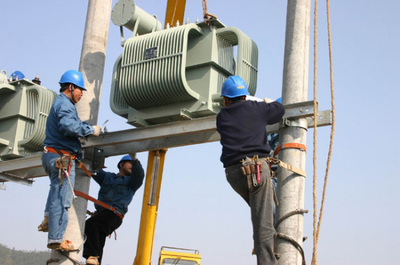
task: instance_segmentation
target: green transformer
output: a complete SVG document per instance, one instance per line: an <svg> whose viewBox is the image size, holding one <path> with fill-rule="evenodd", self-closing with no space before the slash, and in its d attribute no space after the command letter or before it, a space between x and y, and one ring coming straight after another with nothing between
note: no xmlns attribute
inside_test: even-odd
<svg viewBox="0 0 400 265"><path fill-rule="evenodd" d="M217 114L221 108L222 100L220 93L223 82L231 75L239 75L246 81L251 95L255 95L257 83L258 51L257 45L251 39L238 29L233 27L227 27L215 18L208 23L192 23L163 30L158 29L141 35L136 31L131 38L123 42L123 52L116 61L114 66L110 101L110 105L113 112L127 119L129 124L139 127L190 119L213 115ZM112 18L115 24L117 13L113 11ZM135 28L129 20L130 28ZM122 29L122 23L118 23Z"/></svg>
<svg viewBox="0 0 400 265"><path fill-rule="evenodd" d="M11 82L4 80L0 82L0 161L12 159L27 156L43 150L43 142L45 138L45 132L46 122L52 103L58 94L26 79L22 79Z"/></svg>

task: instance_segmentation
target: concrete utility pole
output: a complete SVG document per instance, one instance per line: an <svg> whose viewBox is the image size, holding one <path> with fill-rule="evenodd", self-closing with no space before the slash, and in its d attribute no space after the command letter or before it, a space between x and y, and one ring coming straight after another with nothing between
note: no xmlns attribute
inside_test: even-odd
<svg viewBox="0 0 400 265"><path fill-rule="evenodd" d="M289 104L307 101L308 89L309 52L310 12L310 0L288 0L284 64L282 95L283 104ZM304 176L299 175L287 170L280 168L278 174L278 194L279 206L277 207L276 220L280 220L286 215L295 211L304 209L304 192L305 180ZM280 144L293 143L306 144L307 123L305 118L291 120L288 127L280 129ZM297 213L282 221L277 228L277 232L293 239L301 246L303 241L303 231L304 217L302 213ZM278 237L275 251L281 255L279 262L280 265L285 265L302 264L302 256L299 250L291 243L287 240ZM304 150L287 148L280 151L279 156L280 160L300 169L305 170L305 164L306 154Z"/></svg>
<svg viewBox="0 0 400 265"><path fill-rule="evenodd" d="M97 1L95 0L89 0L84 37L82 47L79 69L83 74L85 81L85 86L87 90L81 100L76 106L80 119L87 122L92 125L96 125L98 121L98 116L99 106L105 61L112 1L108 0ZM84 225L86 217L87 200L77 197L69 211L69 220L66 232L64 238L72 241L75 247L81 247L83 243ZM75 189L88 194L90 183L90 178L81 170L77 166L75 185ZM58 259L61 261L52 264L76 264L56 251L52 251L51 255L53 259ZM70 257L76 260L80 260L83 251L78 252L70 252ZM85 163L90 162L86 160Z"/></svg>

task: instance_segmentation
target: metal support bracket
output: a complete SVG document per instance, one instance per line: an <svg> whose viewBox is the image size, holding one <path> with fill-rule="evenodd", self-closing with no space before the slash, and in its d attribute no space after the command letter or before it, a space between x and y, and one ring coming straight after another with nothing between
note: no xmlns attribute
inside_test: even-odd
<svg viewBox="0 0 400 265"><path fill-rule="evenodd" d="M300 127L304 129L313 128L315 123L314 118L314 113L313 109L306 117L303 113L300 113L296 116L290 108L293 104L285 105L286 112L284 118L283 116L282 122L278 124L268 125L267 128L268 133L275 133L279 132L279 129L287 127L294 126ZM326 110L324 111L319 111L317 115L317 127L332 125L332 116L330 110Z"/></svg>
<svg viewBox="0 0 400 265"><path fill-rule="evenodd" d="M280 128L285 127L298 127L302 128L306 130L308 129L308 123L307 119L301 118L302 119L291 120L287 118L283 118L282 121Z"/></svg>
<svg viewBox="0 0 400 265"><path fill-rule="evenodd" d="M102 151L101 149L97 148L88 148L84 149L84 159L87 160L91 161L91 165L90 169L92 173L95 169L104 168L105 160L105 158L100 155L99 157L99 155Z"/></svg>
<svg viewBox="0 0 400 265"><path fill-rule="evenodd" d="M281 123L279 128L288 127L298 127L302 128L306 130L309 128L314 126L314 101L305 101L301 102L290 104L285 105L285 115ZM326 125L331 124L330 110L328 113L326 111L322 112L318 112L317 115L318 119L318 123L324 121L326 122L322 125ZM317 110L318 108L318 102L317 104ZM318 124L317 126L323 126Z"/></svg>
<svg viewBox="0 0 400 265"><path fill-rule="evenodd" d="M285 105L285 115L279 128L286 127L300 127L307 130L308 128L313 127L315 122L314 119L314 101L306 101L290 104ZM331 117L331 111L330 110L326 111L319 111L317 114L317 126L323 126L332 124ZM318 108L318 102L317 104L317 110Z"/></svg>
<svg viewBox="0 0 400 265"><path fill-rule="evenodd" d="M314 102L312 101L303 101L305 102L301 102L283 105L285 106L285 117L288 119L299 118L303 118L311 116L313 116L314 112Z"/></svg>
<svg viewBox="0 0 400 265"><path fill-rule="evenodd" d="M32 186L33 180L23 178L17 175L12 174L4 172L0 172L0 181L10 181L15 182L29 186Z"/></svg>

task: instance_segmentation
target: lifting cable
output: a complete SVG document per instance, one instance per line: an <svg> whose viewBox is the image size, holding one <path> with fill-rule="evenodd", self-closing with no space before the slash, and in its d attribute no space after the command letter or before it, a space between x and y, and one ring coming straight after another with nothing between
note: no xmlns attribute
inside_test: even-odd
<svg viewBox="0 0 400 265"><path fill-rule="evenodd" d="M203 17L206 24L209 24L211 19L217 19L217 16L209 13L208 10L207 6L207 2L206 0L202 0L203 12Z"/></svg>
<svg viewBox="0 0 400 265"><path fill-rule="evenodd" d="M314 126L313 149L313 205L314 209L313 220L313 246L312 265L317 265L317 247L319 236L323 212L325 200L327 183L329 170L331 159L335 128L335 112L334 93L332 61L332 45L331 36L330 13L330 5L329 0L326 1L327 7L327 16L328 34L329 52L330 74L331 102L332 123L331 127L330 142L326 168L320 209L318 223L317 222L316 188L317 184L316 168L317 136L317 91L316 87L317 79L317 29L318 7L318 0L315 0L314 17L314 89Z"/></svg>

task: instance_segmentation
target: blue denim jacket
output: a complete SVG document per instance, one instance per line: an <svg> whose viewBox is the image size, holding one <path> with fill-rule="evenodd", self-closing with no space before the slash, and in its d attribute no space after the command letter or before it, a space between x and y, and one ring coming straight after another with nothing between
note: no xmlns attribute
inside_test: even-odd
<svg viewBox="0 0 400 265"><path fill-rule="evenodd" d="M121 176L117 174L111 172L107 172L102 169L98 170L97 174L92 175L93 179L100 185L100 188L98 196L98 200L116 208L117 211L122 214L125 215L128 210L128 206L132 200L135 193L141 186L143 182L144 176L144 171L142 166L139 160L134 160L132 166L132 174L129 176ZM95 203L95 208L100 211L106 209L96 204Z"/></svg>
<svg viewBox="0 0 400 265"><path fill-rule="evenodd" d="M89 125L85 122L82 122L78 116L75 106L71 100L64 93L60 93L53 103L46 124L46 136L44 142L44 146L47 146L67 151L74 154L78 154L81 150L81 143L79 137L84 137L94 133L94 129L93 126Z"/></svg>

